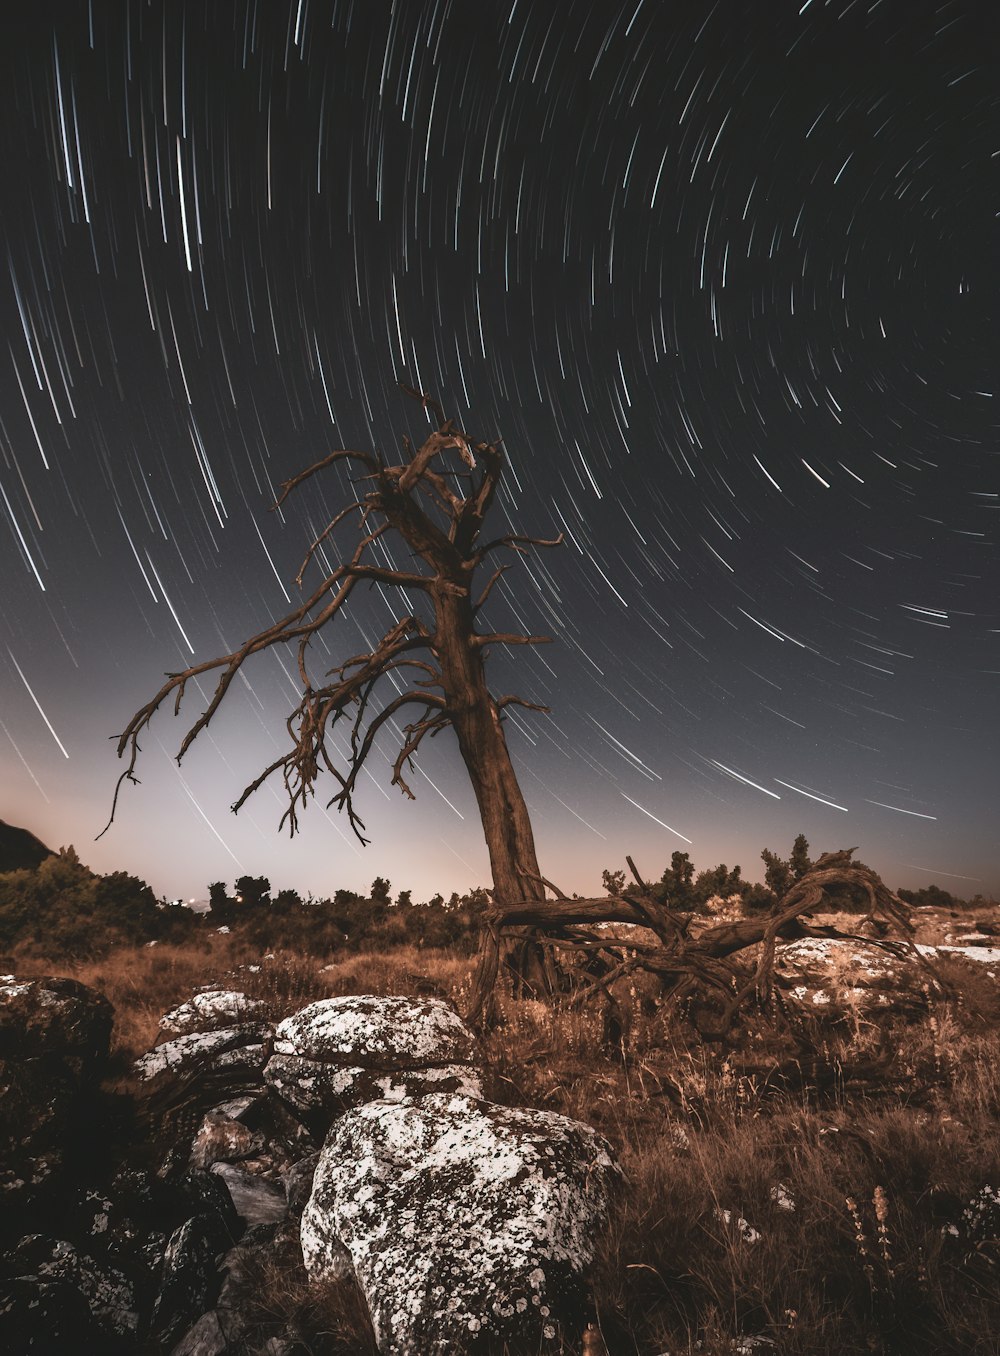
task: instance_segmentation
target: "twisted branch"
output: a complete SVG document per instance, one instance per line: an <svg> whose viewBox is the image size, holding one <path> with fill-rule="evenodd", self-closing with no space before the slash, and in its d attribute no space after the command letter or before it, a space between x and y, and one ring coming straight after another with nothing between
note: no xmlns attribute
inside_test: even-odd
<svg viewBox="0 0 1000 1356"><path fill-rule="evenodd" d="M272 509L280 508L292 493L326 469L345 463L359 467L366 490L336 514L310 544L295 581L299 588L319 549L355 511L360 534L349 557L323 578L295 608L230 652L169 674L157 693L134 714L117 740L117 756L129 759L117 781L106 831L114 821L122 785L134 781L142 734L171 695L175 717L180 711L188 682L210 672L218 678L205 708L184 734L176 757L178 764L215 715L249 658L275 646L294 645L302 697L284 722L291 745L246 786L232 807L235 812L273 775L280 772L288 802L280 822L293 832L322 770L332 776L338 788L328 804L345 811L356 835L364 844L364 825L352 805L357 781L380 731L409 703L423 706L424 718L404 728L391 780L410 799L414 795L403 774L427 734L433 736L453 722L441 675L441 646L455 641L412 615L392 625L370 651L342 661L316 683L309 668L313 638L338 619L359 583L417 590L439 617L438 601L447 596L468 596L476 568L489 552L503 544L521 550L533 540L511 535L478 548L479 535L505 466L500 444L475 441L445 415L436 400L411 388L403 387L439 424L415 451L410 439L404 439L405 464L389 466L380 454L338 448L283 483ZM412 686L370 715L377 686L386 675L405 676ZM469 645L541 643L549 638L508 633L477 634L470 620ZM396 569L382 539L394 532L418 564L412 570ZM350 722L349 755L343 768L332 753L331 740L339 721ZM497 712L514 703L532 711L546 709L509 694L493 704ZM501 567L481 591L478 608L506 567ZM465 470L454 471L445 462L455 452ZM365 558L377 548L383 561ZM430 514L444 514L444 528ZM421 507L421 494L434 508ZM448 478L467 489L453 489Z"/></svg>

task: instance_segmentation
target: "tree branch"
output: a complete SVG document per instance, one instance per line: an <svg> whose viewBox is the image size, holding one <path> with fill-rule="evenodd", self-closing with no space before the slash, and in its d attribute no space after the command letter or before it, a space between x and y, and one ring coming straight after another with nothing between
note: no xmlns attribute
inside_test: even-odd
<svg viewBox="0 0 1000 1356"><path fill-rule="evenodd" d="M494 586L499 580L505 572L511 568L510 564L505 564L496 569L484 588L473 608L474 615L477 614L485 603Z"/></svg>
<svg viewBox="0 0 1000 1356"><path fill-rule="evenodd" d="M509 534L493 540L476 552L476 564L480 563L489 553L504 546L525 554L524 547L533 546L545 548L553 548L562 545L565 539L564 533L560 532L555 539L545 539L519 534Z"/></svg>
<svg viewBox="0 0 1000 1356"><path fill-rule="evenodd" d="M505 644L509 645L522 644L530 645L552 643L552 636L528 636L515 633L489 633L472 636L471 644L478 646L490 644Z"/></svg>
<svg viewBox="0 0 1000 1356"><path fill-rule="evenodd" d="M311 544L295 578L296 585L301 586L305 572L319 547L332 533L344 518L355 509L362 510L361 522L363 525L369 510L363 501L358 500L347 506L336 515L327 526Z"/></svg>
<svg viewBox="0 0 1000 1356"><path fill-rule="evenodd" d="M412 759L425 735L430 733L432 738L441 730L452 724L450 715L444 714L436 718L424 721L405 727L405 732L412 736L400 751L394 763L392 783L400 786L409 799L415 799L415 795L401 774L404 763L412 767Z"/></svg>
<svg viewBox="0 0 1000 1356"><path fill-rule="evenodd" d="M509 705L517 705L523 708L540 713L550 713L550 707L530 702L515 695L506 695L494 700L495 707L498 712Z"/></svg>
<svg viewBox="0 0 1000 1356"><path fill-rule="evenodd" d="M281 507L290 494L308 479L341 460L350 459L360 461L373 475L379 471L379 461L369 453L341 449L333 452L287 481L282 482L280 495L272 506L272 511Z"/></svg>

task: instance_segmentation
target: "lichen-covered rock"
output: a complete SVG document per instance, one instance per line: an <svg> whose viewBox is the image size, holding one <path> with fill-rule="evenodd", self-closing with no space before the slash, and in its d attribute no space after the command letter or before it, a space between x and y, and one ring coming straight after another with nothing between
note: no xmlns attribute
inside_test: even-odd
<svg viewBox="0 0 1000 1356"><path fill-rule="evenodd" d="M209 1032L196 1032L180 1036L159 1045L136 1060L134 1067L140 1081L145 1083L164 1078L186 1077L211 1064L218 1065L223 1055L250 1049L254 1052L252 1057L263 1063L263 1040L270 1030L259 1023L243 1023Z"/></svg>
<svg viewBox="0 0 1000 1356"><path fill-rule="evenodd" d="M784 1000L791 1007L829 1022L857 1016L868 1017L891 1014L913 1016L927 1011L928 972L912 954L901 955L872 943L851 939L807 938L782 945L776 954L775 977Z"/></svg>
<svg viewBox="0 0 1000 1356"><path fill-rule="evenodd" d="M23 1197L41 1186L62 1167L69 1143L74 1115L81 1093L80 1081L74 1070L58 1057L23 1060L0 1059L0 1200Z"/></svg>
<svg viewBox="0 0 1000 1356"><path fill-rule="evenodd" d="M94 1325L107 1338L121 1342L136 1337L140 1319L135 1294L123 1273L105 1262L100 1263L92 1257L81 1253L70 1243L64 1240L54 1241L35 1236L21 1241L15 1253L15 1260L33 1263L30 1271L44 1282L61 1282L73 1288L83 1297Z"/></svg>
<svg viewBox="0 0 1000 1356"><path fill-rule="evenodd" d="M319 1153L312 1153L293 1164L282 1174L287 1204L290 1212L297 1215L301 1214L312 1192L314 1177L319 1158Z"/></svg>
<svg viewBox="0 0 1000 1356"><path fill-rule="evenodd" d="M225 1236L233 1243L243 1234L243 1225L233 1204L230 1193L222 1180L212 1173L195 1170L187 1173L170 1184L170 1203L175 1211L179 1210L181 1219L196 1215L208 1215L217 1219Z"/></svg>
<svg viewBox="0 0 1000 1356"><path fill-rule="evenodd" d="M211 1170L228 1188L235 1209L242 1220L249 1225L276 1223L283 1219L289 1210L284 1189L262 1176L254 1174L227 1162L217 1162Z"/></svg>
<svg viewBox="0 0 1000 1356"><path fill-rule="evenodd" d="M84 1187L60 1198L59 1225L62 1236L109 1274L123 1276L134 1297L134 1309L147 1314L155 1295L168 1235L174 1224L160 1206L160 1201L170 1195L167 1184L156 1182L156 1194L146 1190L136 1191L136 1183L144 1183L144 1175L134 1171L126 1171L118 1175L105 1191Z"/></svg>
<svg viewBox="0 0 1000 1356"><path fill-rule="evenodd" d="M223 1328L220 1313L216 1310L211 1310L201 1316L172 1350L169 1356L225 1356L231 1349L227 1336Z"/></svg>
<svg viewBox="0 0 1000 1356"><path fill-rule="evenodd" d="M97 1066L107 1057L113 1020L113 1008L108 1000L88 986L69 978L49 978L21 980L7 974L0 977L0 1057L22 1060L43 1056L81 1059L85 1065Z"/></svg>
<svg viewBox="0 0 1000 1356"><path fill-rule="evenodd" d="M271 1028L262 1023L243 1023L208 1032L193 1032L162 1043L139 1058L133 1065L139 1080L139 1099L145 1113L161 1135L170 1134L176 1136L179 1123L172 1118L180 1113L187 1137L186 1145L177 1140L171 1152L171 1163L189 1157L191 1145L190 1118L218 1104L248 1094L255 1095L263 1089L263 1070L269 1055Z"/></svg>
<svg viewBox="0 0 1000 1356"><path fill-rule="evenodd" d="M232 1238L216 1214L200 1214L189 1219L171 1234L164 1256L162 1279L153 1310L152 1329L161 1343L175 1342L200 1315L210 1308L218 1292L220 1281L216 1260L231 1246Z"/></svg>
<svg viewBox="0 0 1000 1356"><path fill-rule="evenodd" d="M280 1023L275 1031L274 1052L372 1067L425 1067L437 1064L472 1063L477 1055L474 1035L449 1004L437 998L412 998L404 996L355 995L314 1002Z"/></svg>
<svg viewBox="0 0 1000 1356"><path fill-rule="evenodd" d="M227 1246L243 1232L243 1225L224 1182L209 1172L193 1171L167 1181L131 1167L121 1170L104 1191L81 1190L74 1201L70 1198L60 1216L68 1237L102 1268L122 1273L135 1294L140 1311L147 1315L160 1289L163 1277L163 1259L169 1240L179 1227L196 1215L211 1216L216 1222L218 1236Z"/></svg>
<svg viewBox="0 0 1000 1356"><path fill-rule="evenodd" d="M503 1107L467 1097L435 1094L416 1101L371 1103L347 1112L335 1123L322 1152L301 1227L303 1258L312 1279L341 1275L352 1265L370 1309L380 1350L402 1356L470 1352L499 1337L535 1351L557 1338L561 1316L572 1313L607 1215L611 1192L619 1176L606 1143L591 1127L552 1113Z"/></svg>
<svg viewBox="0 0 1000 1356"><path fill-rule="evenodd" d="M327 1113L327 1120L351 1107L378 1100L396 1101L417 1098L436 1092L456 1093L477 1098L483 1094L481 1078L477 1071L466 1065L451 1064L419 1069L381 1070L341 1065L285 1055L273 1055L266 1066L265 1077L270 1087L297 1111L307 1117L312 1113Z"/></svg>
<svg viewBox="0 0 1000 1356"><path fill-rule="evenodd" d="M188 1001L169 1011L160 1018L159 1027L161 1031L178 1035L215 1030L219 1028L237 1025L249 1020L259 1019L266 1010L266 1002L248 997L244 992L218 989L211 989L196 994Z"/></svg>
<svg viewBox="0 0 1000 1356"><path fill-rule="evenodd" d="M205 1116L192 1144L191 1161L197 1168L208 1168L219 1161L229 1163L249 1158L261 1152L265 1146L264 1136L253 1130L241 1121L213 1111Z"/></svg>
<svg viewBox="0 0 1000 1356"><path fill-rule="evenodd" d="M67 1282L47 1280L33 1274L0 1282L0 1326L5 1350L25 1355L50 1356L53 1352L65 1356L89 1356L100 1347L100 1336L92 1320L86 1302L80 1292Z"/></svg>
<svg viewBox="0 0 1000 1356"><path fill-rule="evenodd" d="M364 995L329 999L312 1004L278 1024L274 1034L273 1053L265 1071L266 1083L315 1128L325 1129L335 1115L372 1100L412 1098L435 1092L453 1092L472 1097L483 1095L474 1036L451 1006L440 999Z"/></svg>
<svg viewBox="0 0 1000 1356"><path fill-rule="evenodd" d="M941 945L937 947L918 945L917 950L928 957L933 962L935 958L953 956L976 962L986 968L986 972L996 979L996 970L1000 967L1000 950L997 946L982 942L968 945Z"/></svg>

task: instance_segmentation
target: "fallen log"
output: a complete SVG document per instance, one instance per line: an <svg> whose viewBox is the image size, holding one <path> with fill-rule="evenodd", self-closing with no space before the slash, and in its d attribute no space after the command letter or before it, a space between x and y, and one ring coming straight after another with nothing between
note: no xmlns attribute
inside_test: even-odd
<svg viewBox="0 0 1000 1356"><path fill-rule="evenodd" d="M659 976L665 993L676 998L713 993L722 1006L717 1027L701 1034L718 1039L730 1028L739 1010L751 997L767 1001L772 993L775 950L778 942L811 937L855 939L857 934L811 923L811 915L832 889L857 886L868 896L869 911L859 926L869 926L880 935L866 940L913 961L942 989L948 989L931 963L915 946L908 908L870 867L851 861L853 848L825 854L786 892L770 915L721 922L692 933L693 915L678 912L657 901L628 857L637 886L619 894L593 898L569 898L540 876L534 879L558 896L553 899L495 900L486 912L468 1019L479 1026L488 1021L494 1007L493 994L501 950L509 930L530 928L544 949L579 948L590 952L586 983L569 1000L574 1006L600 993L613 1002L612 985L638 970ZM611 925L648 929L657 937L657 945L621 936L602 937L595 930ZM754 966L742 972L728 959L752 947L760 947Z"/></svg>

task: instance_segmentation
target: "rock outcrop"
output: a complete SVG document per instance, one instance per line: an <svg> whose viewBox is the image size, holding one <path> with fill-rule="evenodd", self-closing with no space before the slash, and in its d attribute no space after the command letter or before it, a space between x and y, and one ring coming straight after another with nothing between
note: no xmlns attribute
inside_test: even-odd
<svg viewBox="0 0 1000 1356"><path fill-rule="evenodd" d="M418 1097L435 1092L453 1092L479 1098L483 1091L474 1036L449 1003L436 998L383 997L366 995L328 999L310 1005L278 1024L274 1034L273 1053L264 1072L267 1083L316 1133L323 1134L337 1115L369 1101Z"/></svg>
<svg viewBox="0 0 1000 1356"><path fill-rule="evenodd" d="M161 1042L137 1061L137 1133L149 1135L139 1159L153 1167L119 1166L127 1155L73 1158L75 1174L56 1175L78 1123L93 1122L83 1096L105 1072L112 1013L107 1001L71 980L22 980L0 979L0 1185L25 1188L52 1180L58 1189L0 1216L0 1342L14 1350L123 1356L140 1349L182 1356L228 1356L237 1350L287 1356L303 1348L293 1313L283 1319L256 1304L255 1287L278 1264L295 1285L335 1275L349 1282L352 1334L366 1331L366 1349L419 1356L476 1351L500 1339L516 1350L541 1350L580 1325L583 1282L618 1174L606 1143L588 1126L548 1113L502 1107L484 1100L477 1040L449 1004L438 998L353 996L311 1004L271 1029L261 1005L230 989L205 990L163 1017Z"/></svg>
<svg viewBox="0 0 1000 1356"><path fill-rule="evenodd" d="M263 1088L263 1072L269 1053L272 1028L263 1022L244 1022L207 1031L192 1031L165 1041L139 1058L133 1065L140 1082L139 1099L145 1114L154 1125L164 1125L185 1110L192 1114L203 1113L224 1102L260 1093Z"/></svg>
<svg viewBox="0 0 1000 1356"><path fill-rule="evenodd" d="M552 1113L505 1107L465 1096L434 1094L415 1100L373 1102L343 1114L335 1124L320 1155L311 1196L303 1214L301 1236L306 1271L315 1280L354 1272L367 1300L380 1350L405 1356L473 1350L502 1336L519 1349L536 1351L557 1340L562 1317L578 1317L582 1281L604 1223L618 1174L608 1145L591 1127Z"/></svg>
<svg viewBox="0 0 1000 1356"><path fill-rule="evenodd" d="M910 956L901 956L898 952L867 941L818 938L808 938L783 944L776 953L775 977L785 1003L795 1010L826 1021L894 1014L913 1017L927 1010L930 973Z"/></svg>
<svg viewBox="0 0 1000 1356"><path fill-rule="evenodd" d="M60 1224L64 1236L24 1235L0 1260L0 1348L14 1352L104 1353L128 1356L138 1349L169 1348L214 1301L220 1287L219 1263L244 1230L224 1183L210 1174L193 1172L169 1182L133 1168L120 1172L103 1191L87 1189L68 1195Z"/></svg>

